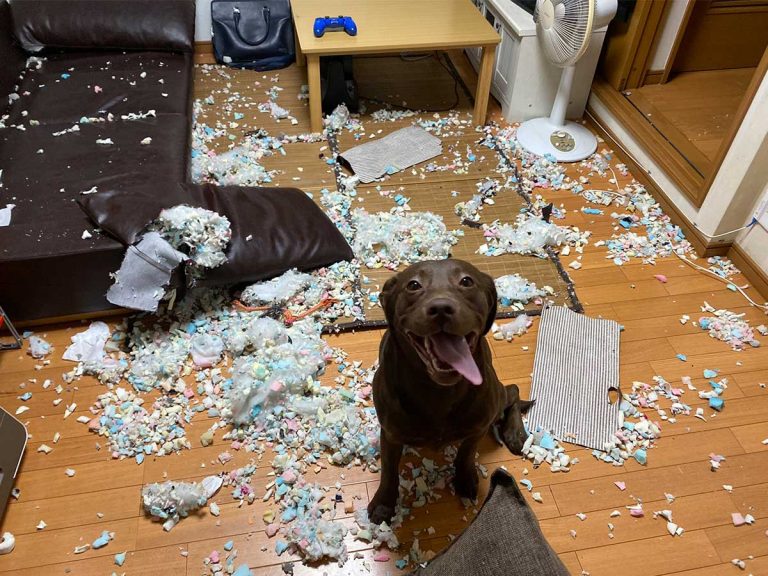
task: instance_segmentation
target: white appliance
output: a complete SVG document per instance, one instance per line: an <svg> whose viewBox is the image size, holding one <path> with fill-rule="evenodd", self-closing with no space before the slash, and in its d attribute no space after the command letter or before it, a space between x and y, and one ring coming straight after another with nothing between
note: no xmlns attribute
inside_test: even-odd
<svg viewBox="0 0 768 576"><path fill-rule="evenodd" d="M533 16L511 0L471 0L500 34L501 41L497 48L494 74L491 91L501 104L503 115L508 122L520 122L540 116L549 115L556 95L561 75L561 69L555 66L548 60L539 43ZM608 25L593 30L588 48L576 65L574 82L566 112L567 118L582 118ZM479 70L480 48L468 48L466 52L475 69Z"/></svg>
<svg viewBox="0 0 768 576"><path fill-rule="evenodd" d="M536 118L525 121L517 128L517 139L523 148L538 155L549 155L561 162L577 162L593 154L597 146L597 139L590 130L580 124L566 120L566 111L575 78L576 65L589 46L593 28L607 25L616 13L617 0L537 0L534 16L541 47L552 64L562 70L558 89L549 116Z"/></svg>

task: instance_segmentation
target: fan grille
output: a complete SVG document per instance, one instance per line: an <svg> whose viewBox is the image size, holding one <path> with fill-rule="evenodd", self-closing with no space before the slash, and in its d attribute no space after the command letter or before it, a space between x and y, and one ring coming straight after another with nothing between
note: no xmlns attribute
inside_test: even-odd
<svg viewBox="0 0 768 576"><path fill-rule="evenodd" d="M538 0L534 13L534 20L537 25L537 33L541 45L550 60L556 65L563 67L574 64L584 53L588 47L594 16L594 0Z"/></svg>

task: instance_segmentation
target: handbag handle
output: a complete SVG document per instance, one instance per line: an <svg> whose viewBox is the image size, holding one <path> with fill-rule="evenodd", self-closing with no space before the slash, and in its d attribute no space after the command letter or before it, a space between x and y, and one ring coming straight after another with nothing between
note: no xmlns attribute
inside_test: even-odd
<svg viewBox="0 0 768 576"><path fill-rule="evenodd" d="M257 46L264 42L269 37L270 27L270 10L268 6L262 6L262 14L266 25L266 29L264 35L256 41L250 41L244 37L240 30L240 18L241 14L239 9L236 5L233 9L233 17L236 32L241 41L251 46Z"/></svg>

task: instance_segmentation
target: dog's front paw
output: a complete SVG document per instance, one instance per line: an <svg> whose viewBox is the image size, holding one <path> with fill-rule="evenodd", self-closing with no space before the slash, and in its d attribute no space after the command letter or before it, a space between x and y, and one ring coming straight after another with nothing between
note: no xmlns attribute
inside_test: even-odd
<svg viewBox="0 0 768 576"><path fill-rule="evenodd" d="M377 503L373 500L368 507L368 514L369 520L372 524L377 525L381 524L383 522L390 523L395 513L394 507Z"/></svg>
<svg viewBox="0 0 768 576"><path fill-rule="evenodd" d="M473 501L477 499L479 486L479 479L477 471L473 462L472 465L457 469L454 479L454 485L456 492L459 496Z"/></svg>

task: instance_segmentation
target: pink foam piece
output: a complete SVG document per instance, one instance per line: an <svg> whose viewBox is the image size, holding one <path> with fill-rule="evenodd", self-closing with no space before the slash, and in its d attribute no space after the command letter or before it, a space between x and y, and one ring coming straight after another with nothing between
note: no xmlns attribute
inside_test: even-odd
<svg viewBox="0 0 768 576"><path fill-rule="evenodd" d="M189 388L185 388L184 392L184 396L189 399L190 398L194 397L194 392L193 390Z"/></svg>
<svg viewBox="0 0 768 576"><path fill-rule="evenodd" d="M630 511L630 515L634 517L643 517L644 513L642 509L631 509Z"/></svg>
<svg viewBox="0 0 768 576"><path fill-rule="evenodd" d="M390 556L384 551L378 551L374 556L374 561L379 562L386 562L390 560Z"/></svg>
<svg viewBox="0 0 768 576"><path fill-rule="evenodd" d="M297 478L296 473L291 470L290 469L288 470L282 474L282 478L286 483L291 484L295 482Z"/></svg>
<svg viewBox="0 0 768 576"><path fill-rule="evenodd" d="M668 281L666 276L662 274L658 274L653 276L662 283L667 283L667 281Z"/></svg>
<svg viewBox="0 0 768 576"><path fill-rule="evenodd" d="M613 482L619 490L623 491L627 488L626 487L625 483L620 481Z"/></svg>
<svg viewBox="0 0 768 576"><path fill-rule="evenodd" d="M745 524L746 522L744 518L741 513L735 512L733 513L732 514L732 519L734 526L740 526Z"/></svg>
<svg viewBox="0 0 768 576"><path fill-rule="evenodd" d="M279 529L279 525L276 523L271 523L266 526L265 531L268 537L272 537L277 533Z"/></svg>
<svg viewBox="0 0 768 576"><path fill-rule="evenodd" d="M209 558L211 562L212 563L216 564L220 562L220 558L219 553L216 549L210 554Z"/></svg>

